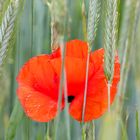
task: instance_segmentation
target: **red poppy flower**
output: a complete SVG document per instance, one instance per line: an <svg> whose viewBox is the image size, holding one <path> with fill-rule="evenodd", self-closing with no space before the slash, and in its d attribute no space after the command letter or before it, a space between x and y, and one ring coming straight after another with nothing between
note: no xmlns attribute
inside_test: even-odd
<svg viewBox="0 0 140 140"><path fill-rule="evenodd" d="M47 122L53 119L57 114L57 107L58 103L59 89L61 70L61 52L59 47L55 52L49 55L42 55L31 58L21 69L17 78L18 84L19 84L17 92L18 97L25 112L31 119L42 122ZM84 96L84 91L86 72L86 65L88 50L87 43L79 40L73 40L65 44L66 46L65 65L67 84L68 96L68 100L70 103L69 112L72 117L78 121L82 121L83 100ZM100 49L90 54L89 69L88 81L87 96L86 104L84 122L89 121L93 119L97 119L104 114L108 107L107 82L104 73L103 65L104 55L104 49ZM116 94L117 86L120 76L120 66L117 55L115 61L114 72L114 76L111 88L111 97L110 101L112 105L112 103ZM64 95L61 104L61 111L65 105L64 99Z"/></svg>

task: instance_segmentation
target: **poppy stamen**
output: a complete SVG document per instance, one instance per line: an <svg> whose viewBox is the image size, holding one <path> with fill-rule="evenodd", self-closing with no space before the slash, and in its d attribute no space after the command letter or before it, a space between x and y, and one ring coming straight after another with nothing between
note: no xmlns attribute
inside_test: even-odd
<svg viewBox="0 0 140 140"><path fill-rule="evenodd" d="M68 103L71 103L75 97L73 96L68 96Z"/></svg>

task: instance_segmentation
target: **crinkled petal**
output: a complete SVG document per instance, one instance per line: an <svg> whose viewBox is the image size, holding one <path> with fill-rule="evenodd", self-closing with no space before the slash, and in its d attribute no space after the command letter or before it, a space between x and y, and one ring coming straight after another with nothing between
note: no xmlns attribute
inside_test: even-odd
<svg viewBox="0 0 140 140"><path fill-rule="evenodd" d="M103 58L104 53L103 49L101 49L91 54L91 57L90 62L91 60L94 64L94 73L92 77L88 82L87 98L86 102L85 117L84 121L90 121L94 119L96 119L100 117L104 114L108 107L108 103L107 82L106 78L104 74L103 63L104 65ZM83 100L83 96L84 96L83 92L80 94L74 99L70 106L70 110L69 111L72 117L79 121L82 121L82 116ZM120 77L120 65L118 59L118 57L116 57L115 62L114 77L111 88L111 101L110 99L111 104L113 103L117 90L117 85L119 81Z"/></svg>
<svg viewBox="0 0 140 140"><path fill-rule="evenodd" d="M86 59L87 59L88 47L87 42L86 42L76 39L77 40L72 40L66 43L66 54L65 55L69 57L79 58ZM60 57L61 55L61 49L59 48L55 51L54 51L53 55L56 57Z"/></svg>
<svg viewBox="0 0 140 140"><path fill-rule="evenodd" d="M56 116L57 112L57 102L53 100L49 97L39 92L38 92L31 88L30 87L20 86L17 91L17 94L23 108L28 117L29 117L34 120L40 122L47 122L51 120ZM61 109L63 108L62 106Z"/></svg>
<svg viewBox="0 0 140 140"><path fill-rule="evenodd" d="M85 59L83 58L87 59L88 47L87 42L86 42L79 40L73 40L66 43L66 56L73 57L78 58L76 57L80 58Z"/></svg>
<svg viewBox="0 0 140 140"><path fill-rule="evenodd" d="M86 68L86 61L87 60L78 58L70 57L66 56L65 59L65 66L66 74L67 84L68 92L68 96L75 96L83 91L85 82ZM51 60L51 63L54 68L56 72L60 77L61 79L61 58L59 58ZM89 76L90 78L93 72L93 65L91 62L89 65Z"/></svg>
<svg viewBox="0 0 140 140"><path fill-rule="evenodd" d="M57 108L58 97L59 83L59 78L52 66L50 62L50 61L52 58L52 56L45 55L41 55L41 56L34 57L29 60L21 69L17 78L18 84L19 84L18 89L18 97L21 103L23 108L28 116L34 120L38 121L42 121L42 122L51 120L52 119L56 116Z"/></svg>
<svg viewBox="0 0 140 140"><path fill-rule="evenodd" d="M21 85L25 85L30 87L41 93L51 97L51 98L56 99L58 98L59 79L58 75L57 75L52 66L50 62L50 56L46 55L40 55L42 56L37 56L32 58L27 62L26 63L21 69L17 77L18 84Z"/></svg>

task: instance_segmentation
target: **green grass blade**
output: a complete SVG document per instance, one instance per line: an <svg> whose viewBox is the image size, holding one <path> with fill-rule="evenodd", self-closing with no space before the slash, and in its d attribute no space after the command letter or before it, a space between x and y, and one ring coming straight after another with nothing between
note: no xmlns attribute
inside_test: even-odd
<svg viewBox="0 0 140 140"><path fill-rule="evenodd" d="M20 123L20 121L21 121L23 116L23 112L20 105L18 101L16 99L16 102L12 113L10 118L8 128L6 133L5 140L14 140L14 136L15 138L17 128Z"/></svg>

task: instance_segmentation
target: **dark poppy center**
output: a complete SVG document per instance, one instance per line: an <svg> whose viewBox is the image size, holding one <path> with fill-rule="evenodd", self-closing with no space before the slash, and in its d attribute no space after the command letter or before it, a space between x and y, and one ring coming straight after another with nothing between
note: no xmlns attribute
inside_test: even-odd
<svg viewBox="0 0 140 140"><path fill-rule="evenodd" d="M71 103L73 101L74 97L75 96L68 96L68 103Z"/></svg>

